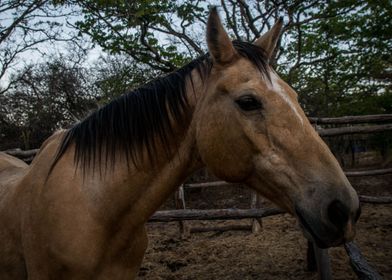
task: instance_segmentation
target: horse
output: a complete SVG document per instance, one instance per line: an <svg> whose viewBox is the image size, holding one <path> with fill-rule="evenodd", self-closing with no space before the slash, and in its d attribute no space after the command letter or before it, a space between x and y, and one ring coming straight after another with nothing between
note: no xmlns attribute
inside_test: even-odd
<svg viewBox="0 0 392 280"><path fill-rule="evenodd" d="M23 161L4 152L0 152L0 192L5 192L8 191L5 188L10 185L15 184L26 172L28 165ZM5 193L3 195L0 193L0 199L5 195L9 195ZM0 203L0 207L2 206Z"/></svg>
<svg viewBox="0 0 392 280"><path fill-rule="evenodd" d="M272 28L253 43L231 40L220 20L217 10L213 7L207 20L206 39L209 52L172 73L149 83L118 98L97 110L67 130L60 130L47 139L25 174L12 186L2 186L0 216L0 279L132 279L136 277L148 243L145 225L150 217L188 176L200 168L206 167L222 180L245 184L297 218L305 236L323 248L339 245L354 238L356 222L360 212L358 197L335 158L309 122L298 102L296 92L279 77L270 64L283 24L279 19Z"/></svg>
<svg viewBox="0 0 392 280"><path fill-rule="evenodd" d="M6 187L17 183L20 178L26 173L28 166L25 162L4 152L0 152L0 199L2 199L10 193ZM4 206L3 204L0 204L0 208Z"/></svg>
<svg viewBox="0 0 392 280"><path fill-rule="evenodd" d="M0 174L2 174L2 178L7 177L3 174L7 172L7 174L10 173L10 174L18 176L18 173L28 167L28 164L21 160L6 153L2 152L0 152Z"/></svg>
<svg viewBox="0 0 392 280"><path fill-rule="evenodd" d="M13 249L17 242L17 238L19 229L14 227L16 224L12 221L19 215L13 211L15 211L14 204L14 198L18 195L16 186L27 171L28 165L21 160L3 152L0 152L0 218L1 222L0 237L0 242L6 242L1 245L0 264L0 279L8 279L8 273L3 271L10 269L6 266L11 262L17 265L17 263L21 264L20 260L17 260L19 254L13 251ZM14 267L11 269L24 270L23 264L21 267Z"/></svg>

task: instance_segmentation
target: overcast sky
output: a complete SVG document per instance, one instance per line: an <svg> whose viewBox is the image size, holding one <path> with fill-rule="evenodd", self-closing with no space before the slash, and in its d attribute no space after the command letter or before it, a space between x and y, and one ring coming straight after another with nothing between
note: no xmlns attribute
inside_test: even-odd
<svg viewBox="0 0 392 280"><path fill-rule="evenodd" d="M5 88L9 81L9 80L13 73L27 65L32 64L38 64L45 61L52 56L66 56L75 50L75 46L67 42L53 41L47 41L37 45L33 48L20 53L16 56L13 62L4 75L0 80L0 86ZM51 15L62 14L68 14L67 16L59 17L48 17L39 12L36 13L34 19L28 21L27 25L31 28L39 28L48 26L44 24L40 26L39 21L48 21L57 22L59 25L59 36L64 39L69 37L77 32L69 26L81 18L80 12L78 10L67 8L59 8L55 7L50 11ZM23 43L23 29L17 28L6 41L0 44L0 55L4 57L7 48L12 49L18 45ZM14 18L18 16L22 11L18 11L14 9L3 12L0 12L0 31L4 30L14 22ZM100 47L95 46L88 51L87 58L84 63L92 63L103 53ZM92 45L87 37L84 37L82 41L86 47ZM30 37L27 39L32 40L39 38L43 35L38 32L34 37ZM2 5L7 5L4 1Z"/></svg>

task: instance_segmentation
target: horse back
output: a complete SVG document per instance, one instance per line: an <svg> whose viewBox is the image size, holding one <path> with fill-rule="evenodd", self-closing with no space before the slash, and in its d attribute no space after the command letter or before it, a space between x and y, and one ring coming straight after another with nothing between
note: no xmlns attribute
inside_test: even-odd
<svg viewBox="0 0 392 280"><path fill-rule="evenodd" d="M0 152L0 173L7 169L23 169L27 167L28 165L23 161L17 158L7 154L3 152Z"/></svg>
<svg viewBox="0 0 392 280"><path fill-rule="evenodd" d="M6 188L11 185L18 181L26 172L28 168L27 164L21 160L17 158L2 152L0 152L0 187L1 189Z"/></svg>
<svg viewBox="0 0 392 280"><path fill-rule="evenodd" d="M21 160L5 153L0 152L0 242L0 253L0 279L23 279L26 277L26 273L23 258L20 252L21 248L20 239L20 234L18 224L19 219L16 213L19 213L19 206L17 194L17 188L20 182L28 170L28 165Z"/></svg>

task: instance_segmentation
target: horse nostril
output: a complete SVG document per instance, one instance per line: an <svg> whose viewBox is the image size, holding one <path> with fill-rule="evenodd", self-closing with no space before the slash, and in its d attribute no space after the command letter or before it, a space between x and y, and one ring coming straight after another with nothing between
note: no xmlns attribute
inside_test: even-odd
<svg viewBox="0 0 392 280"><path fill-rule="evenodd" d="M348 207L344 205L341 201L337 200L335 200L331 202L331 203L328 207L328 215L330 222L336 226L337 228L342 229L347 223L349 219L349 211Z"/></svg>

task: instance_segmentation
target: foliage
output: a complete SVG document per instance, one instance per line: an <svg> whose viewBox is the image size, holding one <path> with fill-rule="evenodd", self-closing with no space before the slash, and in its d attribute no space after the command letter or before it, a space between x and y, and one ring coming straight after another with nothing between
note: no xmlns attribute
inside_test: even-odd
<svg viewBox="0 0 392 280"><path fill-rule="evenodd" d="M83 21L77 22L77 26L81 32L90 35L93 41L112 54L126 54L133 58L137 62L150 66L151 68L166 72L172 71L185 63L187 58L184 54L180 52L176 44L167 40L159 40L158 33L170 34L177 31L172 30L174 18L170 18L176 13L192 21L192 16L185 11L190 11L191 4L184 4L179 6L173 1L105 1L85 0L73 3L81 6L84 17ZM185 33L177 34L186 37Z"/></svg>
<svg viewBox="0 0 392 280"><path fill-rule="evenodd" d="M347 0L341 1L297 1L293 0L273 1L234 1L220 1L221 15L232 38L252 41L269 28L279 16L284 16L286 24L281 48L277 55L279 62L278 70L300 94L300 100L309 114L321 116L332 116L348 114L381 113L390 112L391 67L392 31L392 3L386 0L380 1ZM77 23L78 30L91 36L92 40L111 53L127 54L137 62L159 71L169 72L205 51L203 28L208 14L208 5L212 1L113 1L77 0L72 3L83 8L84 19Z"/></svg>
<svg viewBox="0 0 392 280"><path fill-rule="evenodd" d="M392 45L391 34L386 30L391 30L392 22L386 19L392 17L392 4L388 1L331 1L328 5L323 4L316 10L322 10L330 16L308 24L301 29L289 31L292 36L297 39L287 48L287 61L296 61L289 71L284 71L288 79L300 94L300 99L310 115L328 116L385 113L391 113L391 74L392 57L391 53Z"/></svg>
<svg viewBox="0 0 392 280"><path fill-rule="evenodd" d="M12 87L6 94L0 95L1 101L3 105L0 109L0 123L2 132L0 136L1 149L20 147L26 149L38 147L54 130L65 127L83 117L87 111L95 106L95 100L90 87L86 82L87 74L84 69L66 63L63 58L56 58L48 62L37 65L31 65L27 66L19 72ZM18 143L15 143L15 139L8 134L19 134Z"/></svg>
<svg viewBox="0 0 392 280"><path fill-rule="evenodd" d="M67 46L72 46L72 49L84 49L88 47L83 44L81 37L77 36L77 31L67 28L68 22L72 17L76 17L79 13L70 6L61 6L57 5L56 1L44 0L6 0L0 2L0 81L3 87L0 90L0 94L6 92L11 86L14 80L9 80L10 73L21 64L25 63L35 56L44 56L53 50L54 46L59 45L63 48Z"/></svg>
<svg viewBox="0 0 392 280"><path fill-rule="evenodd" d="M84 115L95 103L104 104L114 97L155 77L172 71L206 52L205 27L210 4L217 4L226 28L233 39L252 41L269 29L279 16L283 16L285 24L280 46L272 63L283 78L289 82L299 94L300 102L308 114L314 116L331 116L383 113L392 113L392 94L391 90L392 68L392 2L387 0L303 0L268 0L264 1L224 0L219 1L195 0L188 1L150 0L127 1L123 0L45 0L41 1L21 0L7 0L0 3L0 80L10 76L8 70L24 59L23 54L30 52L45 54L41 44L64 42L72 43L72 55L81 56L71 60L80 64L84 57L83 47L87 38L106 52L88 69L60 60L49 60L41 65L20 67L17 75L11 76L8 83L0 89L0 136L2 143L10 138L7 147L37 147L41 140L54 129L65 126ZM19 138L21 143L10 143Z"/></svg>
<svg viewBox="0 0 392 280"><path fill-rule="evenodd" d="M145 67L135 67L136 62L125 55L112 55L106 56L102 55L99 59L93 66L92 76L90 76L90 82L93 83L97 90L100 104L107 104L110 100L144 84L147 81L152 79L160 73Z"/></svg>

